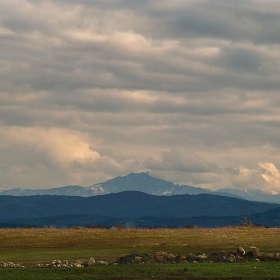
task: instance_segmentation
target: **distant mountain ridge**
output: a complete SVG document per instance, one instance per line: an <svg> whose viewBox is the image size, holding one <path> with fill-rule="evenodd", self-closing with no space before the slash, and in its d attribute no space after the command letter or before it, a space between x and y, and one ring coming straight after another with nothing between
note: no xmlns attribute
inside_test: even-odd
<svg viewBox="0 0 280 280"><path fill-rule="evenodd" d="M101 183L94 184L87 187L83 187L75 185L61 187L57 188L45 189L41 190L39 189L35 190L25 189L13 189L0 191L0 195L24 196L37 195L55 195L78 196L86 197L105 194L114 193L131 190L139 191L155 195L164 195L187 194L191 194L212 193L211 190L194 187L186 185L181 185L177 184L150 176L148 172L143 172L139 173L131 173L124 176L119 176Z"/></svg>
<svg viewBox="0 0 280 280"><path fill-rule="evenodd" d="M174 183L150 176L150 174L146 172L142 172L140 173L131 173L124 176L119 176L101 183L94 184L87 187L83 187L75 185L40 190L40 189L35 190L25 189L13 189L0 191L0 195L24 196L41 195L53 195L74 196L87 197L106 194L132 190L139 191L154 195L163 195L167 196L181 194L197 195L200 194L209 194L241 198L253 201L258 201L280 203L280 195L276 195L258 190L254 190L230 189L226 188L213 191L206 189L185 185L174 184Z"/></svg>
<svg viewBox="0 0 280 280"><path fill-rule="evenodd" d="M229 223L240 221L240 217L233 220L231 216L243 216L249 213L256 215L265 211L279 208L278 204L248 201L236 198L219 196L209 194L189 195L159 196L152 195L137 191L126 191L122 192L88 197L66 196L23 196L19 197L11 196L0 196L0 224L31 225L33 226L52 225L63 227L75 225L81 225L101 223L106 225L110 222L115 222L124 223L131 222L144 225L157 226L162 226L167 223L176 226L188 221L200 221L202 226L204 221L208 226L222 225ZM269 212L272 220L272 215L277 214L277 210Z"/></svg>
<svg viewBox="0 0 280 280"><path fill-rule="evenodd" d="M230 194L236 195L238 196L251 201L259 201L276 203L280 203L280 194L277 194L275 195L271 193L260 190L254 189L248 189L248 190L233 188L222 188L224 189L220 189L216 192L223 193L225 194L223 195Z"/></svg>

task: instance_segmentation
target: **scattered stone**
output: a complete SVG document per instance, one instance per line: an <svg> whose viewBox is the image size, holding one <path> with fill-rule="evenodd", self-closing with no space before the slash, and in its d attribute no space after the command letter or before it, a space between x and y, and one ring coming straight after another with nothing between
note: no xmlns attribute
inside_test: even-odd
<svg viewBox="0 0 280 280"><path fill-rule="evenodd" d="M236 251L237 254L241 256L244 256L246 252L245 251L241 246L239 246Z"/></svg>
<svg viewBox="0 0 280 280"><path fill-rule="evenodd" d="M196 257L191 253L189 253L186 257L186 261L191 262L195 261Z"/></svg>
<svg viewBox="0 0 280 280"><path fill-rule="evenodd" d="M160 263L179 263L186 262L186 258L185 256L177 255L172 254L174 253L169 253L160 251L155 253L155 260Z"/></svg>
<svg viewBox="0 0 280 280"><path fill-rule="evenodd" d="M95 264L95 260L92 256L85 264L87 266L94 266Z"/></svg>
<svg viewBox="0 0 280 280"><path fill-rule="evenodd" d="M228 258L227 259L228 262L236 262L236 256L235 258L234 254L229 254Z"/></svg>
<svg viewBox="0 0 280 280"><path fill-rule="evenodd" d="M168 253L163 251L156 252L153 258L146 254L141 254L136 252L129 255L126 255L119 258L113 263L110 265L127 264L150 264L151 262L166 263L186 263L193 262L191 263L204 262L212 263L219 262L229 262L254 261L258 262L268 260L280 260L280 253L260 252L258 248L254 247L251 247L252 251L245 252L245 251L240 245L235 252L228 253L223 251L217 253L213 253L209 256L202 252L198 252L196 256L191 253L185 256L177 255L172 253ZM43 268L78 267L80 268L88 266L101 265L109 265L108 262L100 260L101 261L97 261L92 257L88 259L81 259L74 261L62 260L54 260L46 264L38 263L33 266L33 268ZM0 268L10 267L19 268L23 268L25 267L18 263L0 261ZM188 271L188 268L183 268L184 271Z"/></svg>
<svg viewBox="0 0 280 280"><path fill-rule="evenodd" d="M80 259L76 260L76 263L83 265L84 265L88 262L87 261L86 259Z"/></svg>
<svg viewBox="0 0 280 280"><path fill-rule="evenodd" d="M44 266L45 265L38 263L40 264L36 264L32 267L37 268L43 268Z"/></svg>
<svg viewBox="0 0 280 280"><path fill-rule="evenodd" d="M108 265L108 262L104 261L97 261L96 264L99 265Z"/></svg>
<svg viewBox="0 0 280 280"><path fill-rule="evenodd" d="M0 267L4 267L5 269L5 267L10 268L25 268L25 266L20 265L22 264L10 262L5 262L1 261L0 263Z"/></svg>
<svg viewBox="0 0 280 280"><path fill-rule="evenodd" d="M159 262L163 263L167 262L168 258L168 254L167 252L163 252L159 251L161 252L156 252L155 255L155 259Z"/></svg>
<svg viewBox="0 0 280 280"><path fill-rule="evenodd" d="M276 259L280 259L280 253L275 253L275 255Z"/></svg>
<svg viewBox="0 0 280 280"><path fill-rule="evenodd" d="M168 261L173 261L177 258L176 257L174 254L170 253L169 255L168 253L167 259L168 257Z"/></svg>
<svg viewBox="0 0 280 280"><path fill-rule="evenodd" d="M150 263L151 259L151 257L147 254L131 253L133 254L123 256L119 258L118 258L116 262L120 264L130 264L137 263L135 264L144 263Z"/></svg>
<svg viewBox="0 0 280 280"><path fill-rule="evenodd" d="M252 252L253 256L253 257L258 258L260 253L258 248L254 247Z"/></svg>
<svg viewBox="0 0 280 280"><path fill-rule="evenodd" d="M238 255L234 256L236 257L236 261L239 262L243 261L244 258Z"/></svg>
<svg viewBox="0 0 280 280"><path fill-rule="evenodd" d="M200 262L205 261L208 257L204 254L206 253L200 253L196 256L196 260Z"/></svg>

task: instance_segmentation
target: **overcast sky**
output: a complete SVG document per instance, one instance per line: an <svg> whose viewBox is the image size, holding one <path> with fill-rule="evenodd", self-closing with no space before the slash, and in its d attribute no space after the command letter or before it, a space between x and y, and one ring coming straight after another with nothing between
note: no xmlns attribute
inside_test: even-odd
<svg viewBox="0 0 280 280"><path fill-rule="evenodd" d="M148 0L8 0L0 0L0 189L19 188L41 189L74 184L86 186L132 172L149 171L153 176L179 183L214 189L225 188L260 189L280 193L280 1L276 0Z"/></svg>

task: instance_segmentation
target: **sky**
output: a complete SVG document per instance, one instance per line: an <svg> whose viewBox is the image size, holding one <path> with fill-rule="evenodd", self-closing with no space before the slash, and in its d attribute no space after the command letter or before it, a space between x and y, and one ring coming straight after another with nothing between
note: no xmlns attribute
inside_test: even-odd
<svg viewBox="0 0 280 280"><path fill-rule="evenodd" d="M121 0L0 0L0 189L20 188L41 189L72 185L86 186L132 172L148 171L153 176L177 183L216 190L222 188L258 189L280 194L280 39L280 1L276 0Z"/></svg>

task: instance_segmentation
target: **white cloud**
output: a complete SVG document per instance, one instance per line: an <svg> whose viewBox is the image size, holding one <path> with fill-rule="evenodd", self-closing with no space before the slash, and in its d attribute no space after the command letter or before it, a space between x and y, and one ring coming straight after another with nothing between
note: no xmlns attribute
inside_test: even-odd
<svg viewBox="0 0 280 280"><path fill-rule="evenodd" d="M273 191L280 193L280 172L278 168L272 163L264 162L260 162L259 164L261 175L268 184Z"/></svg>

